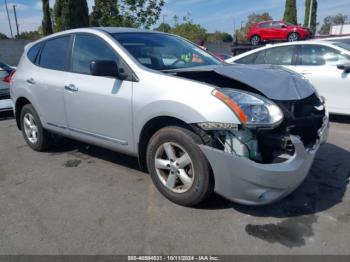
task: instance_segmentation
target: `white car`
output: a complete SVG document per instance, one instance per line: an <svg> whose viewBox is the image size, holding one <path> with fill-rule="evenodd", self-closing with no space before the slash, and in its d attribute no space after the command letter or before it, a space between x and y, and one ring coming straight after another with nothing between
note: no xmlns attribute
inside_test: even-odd
<svg viewBox="0 0 350 262"><path fill-rule="evenodd" d="M12 102L10 98L10 93L9 89L10 87L9 83L7 83L5 78L9 76L9 74L15 69L0 61L0 112L9 111L13 110L12 109Z"/></svg>
<svg viewBox="0 0 350 262"><path fill-rule="evenodd" d="M324 40L307 41L269 45L237 56L225 61L229 63L248 64L267 64L280 65L303 75L313 84L320 94L326 98L327 103L327 107L330 113L339 114L350 115L350 44L336 41Z"/></svg>

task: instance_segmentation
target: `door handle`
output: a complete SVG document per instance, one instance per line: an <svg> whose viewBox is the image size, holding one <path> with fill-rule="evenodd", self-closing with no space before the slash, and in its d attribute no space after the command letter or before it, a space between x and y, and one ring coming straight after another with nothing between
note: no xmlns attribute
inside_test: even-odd
<svg viewBox="0 0 350 262"><path fill-rule="evenodd" d="M309 71L301 71L303 72L299 72L303 75L308 75L312 73Z"/></svg>
<svg viewBox="0 0 350 262"><path fill-rule="evenodd" d="M67 90L71 92L77 92L78 90L78 88L74 85L72 84L68 84L70 85L66 85L65 88Z"/></svg>
<svg viewBox="0 0 350 262"><path fill-rule="evenodd" d="M35 83L35 80L32 78L30 78L26 80L26 82L32 85L36 84Z"/></svg>

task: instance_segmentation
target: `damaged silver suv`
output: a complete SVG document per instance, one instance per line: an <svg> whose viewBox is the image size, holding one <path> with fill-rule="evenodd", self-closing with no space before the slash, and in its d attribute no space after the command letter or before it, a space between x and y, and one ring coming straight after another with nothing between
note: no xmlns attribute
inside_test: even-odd
<svg viewBox="0 0 350 262"><path fill-rule="evenodd" d="M169 34L125 28L90 28L61 32L27 45L17 70L11 80L11 92L17 124L29 146L36 151L43 151L49 148L53 133L72 138L134 156L139 157L140 164L148 170L156 187L165 197L181 205L194 206L205 200L213 191L235 202L252 205L268 204L284 197L298 187L307 175L320 145L326 140L328 129L328 116L324 103L310 83L298 75L279 67L268 66L225 65L205 51L182 38Z"/></svg>

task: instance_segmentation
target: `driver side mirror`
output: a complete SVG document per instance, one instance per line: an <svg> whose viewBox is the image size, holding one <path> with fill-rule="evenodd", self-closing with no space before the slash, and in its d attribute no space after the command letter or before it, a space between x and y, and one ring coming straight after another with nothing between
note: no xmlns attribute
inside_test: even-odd
<svg viewBox="0 0 350 262"><path fill-rule="evenodd" d="M281 25L281 28L287 28L287 26L285 25Z"/></svg>
<svg viewBox="0 0 350 262"><path fill-rule="evenodd" d="M339 64L341 65L337 65L337 68L344 71L346 73L350 73L350 64Z"/></svg>
<svg viewBox="0 0 350 262"><path fill-rule="evenodd" d="M121 80L125 80L127 77L123 68L119 68L117 63L115 61L101 60L90 61L90 71L92 75L97 76L111 77L115 77Z"/></svg>

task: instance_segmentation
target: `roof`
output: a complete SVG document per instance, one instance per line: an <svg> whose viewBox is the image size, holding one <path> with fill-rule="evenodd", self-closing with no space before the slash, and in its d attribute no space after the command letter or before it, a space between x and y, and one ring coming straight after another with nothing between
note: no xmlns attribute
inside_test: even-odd
<svg viewBox="0 0 350 262"><path fill-rule="evenodd" d="M121 33L163 33L161 32L150 30L142 29L123 27L94 27L90 29L94 29L99 30L106 32L110 34Z"/></svg>

